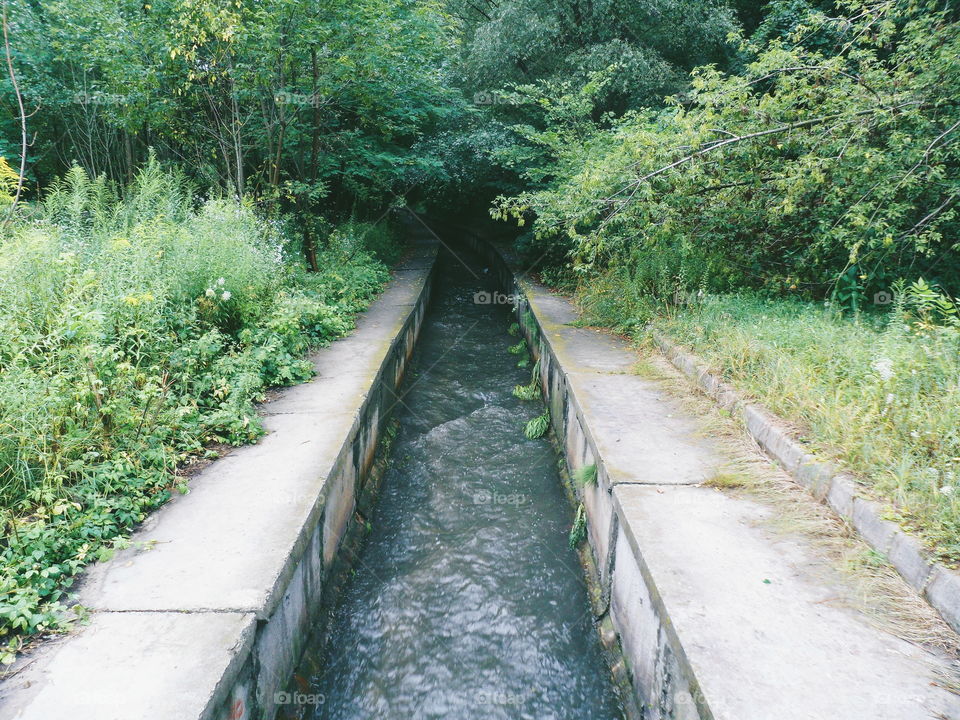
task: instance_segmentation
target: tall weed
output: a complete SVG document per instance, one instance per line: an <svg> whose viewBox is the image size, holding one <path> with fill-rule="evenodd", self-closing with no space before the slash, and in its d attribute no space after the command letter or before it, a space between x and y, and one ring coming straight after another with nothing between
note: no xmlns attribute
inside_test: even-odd
<svg viewBox="0 0 960 720"><path fill-rule="evenodd" d="M362 248L331 247L319 257L321 272L311 274L286 259L287 234L283 222L261 220L247 203L216 197L200 201L184 180L151 162L123 192L75 168L54 186L32 219L9 226L0 245L0 515L5 541L0 548L0 634L10 642L0 659L11 661L23 634L54 628L63 623L62 602L77 570L108 548L183 485L175 469L210 443L241 444L255 439L263 432L254 405L267 387L304 381L313 372L304 352L344 334L387 277L386 267Z"/></svg>

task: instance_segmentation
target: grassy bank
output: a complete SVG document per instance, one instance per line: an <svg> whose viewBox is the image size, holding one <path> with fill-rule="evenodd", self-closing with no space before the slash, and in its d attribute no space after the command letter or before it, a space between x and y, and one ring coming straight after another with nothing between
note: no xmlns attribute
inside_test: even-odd
<svg viewBox="0 0 960 720"><path fill-rule="evenodd" d="M305 381L312 374L305 352L345 334L353 325L353 315L366 306L389 276L385 265L365 250L367 226L349 225L337 229L319 259L320 273L305 273L282 221L260 219L248 205L229 199L198 199L181 180L150 164L123 195L75 168L26 219L9 225L0 244L0 513L5 531L0 553L0 636L6 636L4 659L9 663L25 635L64 625L63 602L74 575L88 562L108 554L151 511L188 486L178 469L214 443L241 444L255 440L263 432L254 405L268 387ZM386 251L389 241L379 229L370 235Z"/></svg>
<svg viewBox="0 0 960 720"><path fill-rule="evenodd" d="M615 273L581 295L592 322L620 327L642 339L646 321L695 352L732 383L796 426L805 440L822 455L832 458L856 475L869 491L888 506L889 517L920 537L943 561L960 562L960 330L956 323L955 306L928 288L905 288L899 302L886 314L850 316L840 313L835 305L759 297L749 294L691 296L653 307L649 296L626 285Z"/></svg>

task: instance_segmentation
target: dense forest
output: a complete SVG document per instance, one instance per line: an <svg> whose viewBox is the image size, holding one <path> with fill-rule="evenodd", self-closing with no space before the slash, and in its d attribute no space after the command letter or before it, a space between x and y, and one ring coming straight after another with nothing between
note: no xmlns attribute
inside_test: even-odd
<svg viewBox="0 0 960 720"><path fill-rule="evenodd" d="M5 3L0 179L6 197L0 246L0 516L3 522L0 629L10 662L30 634L66 626L69 581L87 561L109 555L145 514L185 487L184 464L260 434L255 405L267 387L308 379L307 350L340 337L379 289L401 250L401 221L495 224L514 241L539 280L577 298L586 323L613 328L641 344L657 329L689 345L755 396L818 437L822 450L861 474L899 522L916 531L942 560L960 562L960 434L960 310L953 298L960 290L960 10L948 2L893 0L309 0L15 0Z"/></svg>

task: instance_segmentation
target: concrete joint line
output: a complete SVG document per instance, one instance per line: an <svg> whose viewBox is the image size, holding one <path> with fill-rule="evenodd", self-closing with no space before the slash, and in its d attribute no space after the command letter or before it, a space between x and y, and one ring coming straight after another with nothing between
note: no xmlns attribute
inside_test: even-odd
<svg viewBox="0 0 960 720"><path fill-rule="evenodd" d="M672 488L685 487L699 487L702 483L698 481L682 482L677 483L649 481L610 481L611 489L607 492L612 492L613 488L619 486L633 486L656 487Z"/></svg>

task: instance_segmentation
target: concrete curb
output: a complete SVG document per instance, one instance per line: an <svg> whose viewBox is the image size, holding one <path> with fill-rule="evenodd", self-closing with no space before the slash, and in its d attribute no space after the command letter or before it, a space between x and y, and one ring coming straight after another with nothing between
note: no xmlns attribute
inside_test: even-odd
<svg viewBox="0 0 960 720"><path fill-rule="evenodd" d="M738 391L711 372L703 361L682 349L661 333L653 332L654 341L665 357L703 392L732 414L741 418L748 432L768 456L775 460L800 484L819 500L826 503L857 531L871 547L885 556L909 585L923 596L956 631L960 632L960 574L929 558L924 551L920 542L892 522L883 519L880 505L860 494L857 482L850 474L842 472L828 462L820 460L782 428L784 423L760 406L744 400Z"/></svg>

